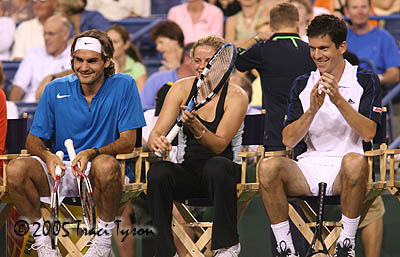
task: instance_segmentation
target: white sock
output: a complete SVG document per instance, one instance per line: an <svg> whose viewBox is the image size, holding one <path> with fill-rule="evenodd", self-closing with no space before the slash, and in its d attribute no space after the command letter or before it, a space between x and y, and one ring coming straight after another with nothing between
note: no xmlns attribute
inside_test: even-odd
<svg viewBox="0 0 400 257"><path fill-rule="evenodd" d="M40 219L35 222L30 224L29 226L29 230L34 238L36 243L42 241L50 243L50 239L48 235L44 235L43 231L48 232L49 227L44 228L44 220L42 216ZM39 222L39 226L38 228L38 224Z"/></svg>
<svg viewBox="0 0 400 257"><path fill-rule="evenodd" d="M295 254L295 250L292 239L290 231L289 221L288 220L277 224L271 224L271 227L277 242L277 248L278 252L280 252L285 249L285 247L291 250L291 253ZM282 242L283 240L286 244L286 245Z"/></svg>
<svg viewBox="0 0 400 257"><path fill-rule="evenodd" d="M95 238L98 241L107 246L111 247L111 242L112 232L115 226L115 222L113 221L109 222L105 222L103 221L99 218L97 218L97 232Z"/></svg>
<svg viewBox="0 0 400 257"><path fill-rule="evenodd" d="M342 216L342 229L338 242L339 243L342 245L344 240L347 238L350 239L352 245L354 250L355 244L355 237L358 227L360 219L360 216L356 218L352 219L349 218L343 215Z"/></svg>

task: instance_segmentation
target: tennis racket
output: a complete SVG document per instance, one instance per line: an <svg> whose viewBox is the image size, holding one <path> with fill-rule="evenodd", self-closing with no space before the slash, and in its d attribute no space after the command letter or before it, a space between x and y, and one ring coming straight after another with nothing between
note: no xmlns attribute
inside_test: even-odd
<svg viewBox="0 0 400 257"><path fill-rule="evenodd" d="M317 218L316 220L317 224L313 238L309 248L307 252L306 257L310 257L320 253L325 254L329 257L332 257L329 252L325 244L325 242L322 236L323 219L324 215L325 199L327 183L321 182L319 183L318 204L318 209ZM321 250L316 250L315 247L317 240L319 240L321 244L323 249Z"/></svg>
<svg viewBox="0 0 400 257"><path fill-rule="evenodd" d="M210 60L201 74L199 79L195 79L196 89L194 94L187 106L186 110L190 112L199 109L211 100L227 82L234 65L236 58L236 47L231 43L227 43L220 47ZM183 125L183 123L180 119L171 130L166 137L170 143L173 141ZM154 153L159 157L163 156L166 152L161 150Z"/></svg>
<svg viewBox="0 0 400 257"><path fill-rule="evenodd" d="M75 164L72 168L76 174L78 174L77 178L79 194L80 194L80 198L83 211L83 218L88 230L91 231L95 229L96 225L96 219L95 204L94 199L93 192L89 178L85 174L80 171L78 164ZM72 139L67 139L64 143L68 153L71 163L75 159L76 155Z"/></svg>
<svg viewBox="0 0 400 257"><path fill-rule="evenodd" d="M57 243L58 239L57 236L60 230L61 225L60 225L58 216L59 212L59 189L61 174L62 172L60 166L57 165L55 169L55 175L56 177L55 184L51 193L51 201L50 205L51 209L50 226L50 230L49 232L51 240L51 244L53 250L57 248ZM56 154L60 159L62 162L64 155L65 154L61 151L57 151Z"/></svg>

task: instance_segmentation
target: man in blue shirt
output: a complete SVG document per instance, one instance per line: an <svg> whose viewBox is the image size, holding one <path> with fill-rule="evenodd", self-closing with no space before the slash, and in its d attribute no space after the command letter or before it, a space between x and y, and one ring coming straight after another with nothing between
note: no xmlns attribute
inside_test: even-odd
<svg viewBox="0 0 400 257"><path fill-rule="evenodd" d="M361 62L360 67L375 71L378 75L381 84L390 84L397 83L399 79L400 56L399 49L394 38L390 33L383 29L369 25L367 21L368 21L370 10L370 0L347 0L344 11L346 16L351 20L351 24L348 28L347 43L348 41L348 50L356 55L361 59L369 59L373 63L375 67Z"/></svg>
<svg viewBox="0 0 400 257"><path fill-rule="evenodd" d="M36 222L43 226L44 222L40 212L40 203L39 198L50 196L50 189L54 185L55 169L57 165L61 167L63 171L60 188L60 197L74 196L78 194L76 180L70 168L79 162L81 171L89 174L92 184L98 217L97 228L109 233L97 233L84 257L109 256L111 249L111 236L122 192L120 166L114 156L118 153L129 153L134 149L136 136L136 129L143 127L145 123L138 92L135 82L129 75L121 74L115 74L114 65L111 59L114 50L111 41L103 31L97 30L90 30L80 34L75 38L71 48L71 64L74 74L53 81L46 88L39 103L30 132L27 139L26 146L32 157L20 158L10 162L8 179L10 196L21 215L27 217L31 223ZM41 234L35 237L35 243L31 247L38 251L38 256L61 256L58 250L51 250L49 237ZM63 141L69 138L73 139L77 154L74 160L69 160ZM60 150L65 153L64 163L53 153ZM47 150L45 142L50 141L51 151ZM34 231L34 226L30 225L30 230Z"/></svg>

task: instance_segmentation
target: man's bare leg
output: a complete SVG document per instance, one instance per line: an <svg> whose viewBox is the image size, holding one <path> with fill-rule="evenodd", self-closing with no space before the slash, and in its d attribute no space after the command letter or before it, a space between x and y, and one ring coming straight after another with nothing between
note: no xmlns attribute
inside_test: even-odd
<svg viewBox="0 0 400 257"><path fill-rule="evenodd" d="M361 207L365 198L366 194L366 190L368 173L368 166L365 157L359 154L353 153L349 153L343 157L341 169L333 185L333 194L341 194L341 208L343 215L349 218L355 218L359 216L361 211Z"/></svg>
<svg viewBox="0 0 400 257"><path fill-rule="evenodd" d="M17 158L9 163L7 173L8 190L11 199L15 205L20 215L29 219L29 230L34 237L35 243L31 245L31 249L36 250L39 257L42 256L61 256L60 252L56 249L54 250L51 248L50 237L40 231L44 231L44 224L45 224L40 211L40 196L50 196L50 188L48 183L47 176L40 162L34 158L28 157L26 158ZM39 228L35 224L39 224Z"/></svg>
<svg viewBox="0 0 400 257"><path fill-rule="evenodd" d="M368 171L368 166L365 157L359 154L353 153L348 153L343 157L340 171L333 185L333 194L341 194L342 225L342 230L337 244L336 251L350 251L355 249L355 235L359 224L361 209L361 207L366 195L366 191Z"/></svg>
<svg viewBox="0 0 400 257"><path fill-rule="evenodd" d="M91 257L108 256L111 251L111 239L113 231L115 227L115 218L117 215L122 193L121 174L121 169L119 163L113 156L102 154L93 159L90 172L90 176L92 183L93 192L98 215L97 222L97 228L101 233L97 232L95 238L91 241L91 245L84 257Z"/></svg>
<svg viewBox="0 0 400 257"><path fill-rule="evenodd" d="M298 195L312 195L306 180L300 169L294 161L290 159L281 157L264 159L261 163L259 167L260 195L270 220L272 229L276 238L279 247L278 251L281 252L288 248L291 253L295 253L292 239L290 234L288 218L288 204L287 195L297 196ZM285 246L280 245L283 240L285 244Z"/></svg>
<svg viewBox="0 0 400 257"><path fill-rule="evenodd" d="M45 171L39 161L30 157L26 157L24 158L19 158L11 161L7 168L7 186L10 197L12 201L15 205L20 215L28 218L32 222L39 220L42 216L40 210L40 196L50 196L50 189Z"/></svg>
<svg viewBox="0 0 400 257"><path fill-rule="evenodd" d="M118 210L122 193L121 174L121 169L119 164L117 160L113 157L109 155L99 155L93 160L91 168L90 174L92 181L92 185L95 201L96 206L99 218L106 222L114 221L114 220L117 215Z"/></svg>

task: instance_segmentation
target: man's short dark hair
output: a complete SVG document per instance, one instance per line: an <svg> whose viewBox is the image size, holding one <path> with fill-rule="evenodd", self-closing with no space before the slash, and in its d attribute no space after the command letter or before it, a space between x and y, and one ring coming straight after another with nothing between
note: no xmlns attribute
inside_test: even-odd
<svg viewBox="0 0 400 257"><path fill-rule="evenodd" d="M168 20L167 21L161 22L154 26L152 30L150 35L150 39L155 42L158 37L163 36L161 37L166 37L170 39L178 41L178 43L182 48L184 45L184 35L179 25L172 21Z"/></svg>
<svg viewBox="0 0 400 257"><path fill-rule="evenodd" d="M290 27L294 27L294 29L299 21L299 14L297 9L293 4L289 3L282 3L273 7L270 12L270 24L273 30L278 30L281 28Z"/></svg>
<svg viewBox="0 0 400 257"><path fill-rule="evenodd" d="M346 41L347 33L347 28L344 20L332 15L323 14L315 17L311 22L307 29L307 36L310 38L321 36L329 35L330 39L335 43L337 49L342 42Z"/></svg>

